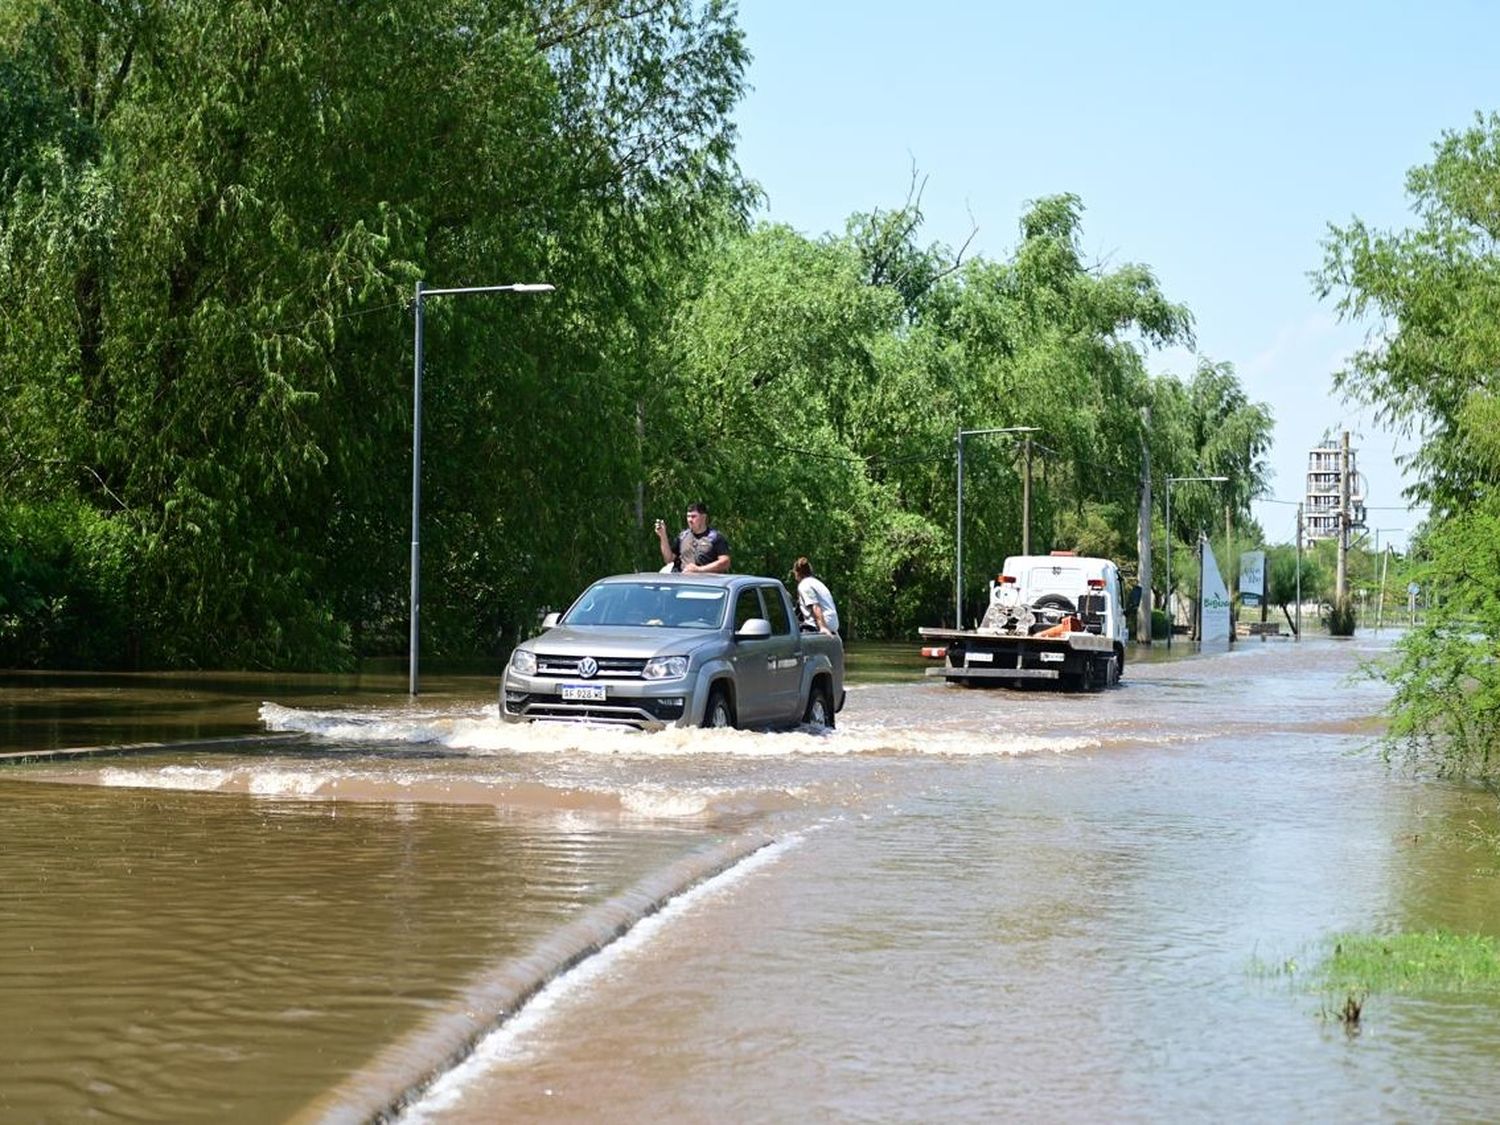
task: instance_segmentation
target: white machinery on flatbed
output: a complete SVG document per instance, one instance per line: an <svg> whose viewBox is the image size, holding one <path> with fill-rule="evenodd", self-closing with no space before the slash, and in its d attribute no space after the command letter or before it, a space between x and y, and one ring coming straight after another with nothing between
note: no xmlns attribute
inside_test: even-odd
<svg viewBox="0 0 1500 1125"><path fill-rule="evenodd" d="M1016 556L1005 559L1004 569L990 587L990 604L979 627L972 630L919 628L921 636L944 643L923 651L944 657L944 667L927 669L927 674L965 685L1018 682L1024 680L1055 680L1075 690L1092 691L1116 684L1123 672L1128 628L1120 575L1117 566L1107 559L1079 556L1072 552L1057 552L1044 556Z"/></svg>

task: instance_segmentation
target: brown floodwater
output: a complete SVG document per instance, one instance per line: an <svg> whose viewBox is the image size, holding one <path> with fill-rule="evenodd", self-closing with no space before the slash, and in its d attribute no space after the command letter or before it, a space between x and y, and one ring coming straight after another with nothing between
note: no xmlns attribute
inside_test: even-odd
<svg viewBox="0 0 1500 1125"><path fill-rule="evenodd" d="M388 680L15 676L0 680L0 749L278 733L295 742L177 747L121 756L12 764L0 770L0 1007L0 1120L355 1120L405 1100L409 1120L793 1120L1285 1118L1488 1119L1500 1100L1500 1001L1482 992L1371 996L1355 1037L1323 1011L1340 1002L1264 965L1311 964L1336 932L1438 927L1500 935L1500 861L1469 843L1497 823L1492 797L1391 772L1367 750L1385 689L1353 674L1388 638L1255 643L1204 655L1183 644L1130 665L1120 689L1095 695L957 688L923 680L908 647L864 650L835 733L635 732L500 724L490 678L434 680L416 702Z"/></svg>

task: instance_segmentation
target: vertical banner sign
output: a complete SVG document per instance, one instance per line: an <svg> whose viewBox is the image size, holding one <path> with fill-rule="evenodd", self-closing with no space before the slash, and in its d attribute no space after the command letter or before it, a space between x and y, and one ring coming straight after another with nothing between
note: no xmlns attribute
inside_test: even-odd
<svg viewBox="0 0 1500 1125"><path fill-rule="evenodd" d="M1239 591L1242 605L1249 607L1259 607L1265 594L1265 552L1256 550L1242 553L1240 558Z"/></svg>
<svg viewBox="0 0 1500 1125"><path fill-rule="evenodd" d="M1204 642L1228 642L1231 638L1230 598L1210 544L1205 536L1201 541L1201 630L1200 639Z"/></svg>

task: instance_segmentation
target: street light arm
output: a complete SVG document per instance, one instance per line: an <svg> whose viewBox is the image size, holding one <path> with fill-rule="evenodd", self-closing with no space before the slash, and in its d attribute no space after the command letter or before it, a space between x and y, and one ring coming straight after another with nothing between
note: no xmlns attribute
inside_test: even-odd
<svg viewBox="0 0 1500 1125"><path fill-rule="evenodd" d="M1040 427L1021 426L1011 427L959 430L960 437L1005 433L1021 433L1040 432Z"/></svg>
<svg viewBox="0 0 1500 1125"><path fill-rule="evenodd" d="M503 285L422 289L421 293L423 297L457 294L497 292L517 292L534 293L555 291L555 286L549 283L517 283Z"/></svg>

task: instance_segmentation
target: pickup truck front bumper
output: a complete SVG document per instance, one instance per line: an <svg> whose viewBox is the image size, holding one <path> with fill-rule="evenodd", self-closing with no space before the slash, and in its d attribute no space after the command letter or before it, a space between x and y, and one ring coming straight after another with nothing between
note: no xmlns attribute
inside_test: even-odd
<svg viewBox="0 0 1500 1125"><path fill-rule="evenodd" d="M585 683L575 679L561 680L554 677L523 676L508 668L503 676L499 694L500 715L507 722L558 721L614 725L651 730L673 725L695 725L701 717L704 701L694 697L691 678L658 681L598 679ZM599 696L603 698L580 698L581 694Z"/></svg>

